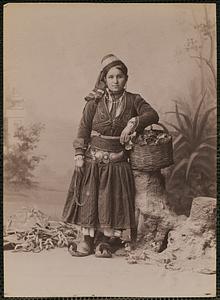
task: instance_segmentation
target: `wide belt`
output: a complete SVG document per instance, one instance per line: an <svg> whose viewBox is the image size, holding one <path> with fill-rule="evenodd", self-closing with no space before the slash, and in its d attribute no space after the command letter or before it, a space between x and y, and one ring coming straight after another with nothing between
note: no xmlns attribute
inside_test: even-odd
<svg viewBox="0 0 220 300"><path fill-rule="evenodd" d="M113 152L105 151L98 149L94 148L90 148L86 154L86 160L91 160L100 163L104 163L104 164L120 162L127 161L127 158L124 152L125 151L117 152Z"/></svg>
<svg viewBox="0 0 220 300"><path fill-rule="evenodd" d="M120 139L119 138L115 139L110 139L110 135L109 138L105 138L101 136L92 136L90 142L91 147L98 148L104 151L111 152L120 152L124 150L124 146L120 143Z"/></svg>
<svg viewBox="0 0 220 300"><path fill-rule="evenodd" d="M103 135L98 132L94 130L92 130L91 133L91 137L96 137L94 136L98 137L96 136L103 138L103 139L112 140L120 140L120 136L111 136Z"/></svg>

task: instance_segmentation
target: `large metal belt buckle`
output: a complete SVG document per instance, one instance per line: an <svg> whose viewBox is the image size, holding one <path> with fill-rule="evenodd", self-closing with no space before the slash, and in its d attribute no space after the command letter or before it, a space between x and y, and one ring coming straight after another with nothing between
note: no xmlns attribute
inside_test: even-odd
<svg viewBox="0 0 220 300"><path fill-rule="evenodd" d="M90 153L92 157L93 160L96 160L96 151L94 149L90 149Z"/></svg>
<svg viewBox="0 0 220 300"><path fill-rule="evenodd" d="M100 151L102 150L91 149L90 152L93 160L95 160L99 162L102 162L106 164L110 162L110 153L108 152Z"/></svg>
<svg viewBox="0 0 220 300"><path fill-rule="evenodd" d="M106 164L110 162L110 156L108 152L103 152L103 158L102 159L103 163L107 163Z"/></svg>
<svg viewBox="0 0 220 300"><path fill-rule="evenodd" d="M94 159L98 162L103 162L103 158L105 153L103 151L99 150L95 150L94 155ZM105 156L106 158L106 155Z"/></svg>

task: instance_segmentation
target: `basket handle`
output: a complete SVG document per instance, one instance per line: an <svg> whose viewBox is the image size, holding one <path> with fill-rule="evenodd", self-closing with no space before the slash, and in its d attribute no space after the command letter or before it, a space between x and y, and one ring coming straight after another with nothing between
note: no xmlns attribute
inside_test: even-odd
<svg viewBox="0 0 220 300"><path fill-rule="evenodd" d="M156 123L148 126L152 127L150 128L153 129L152 125L153 127L153 125L157 125L163 128L164 131L168 134L169 134L169 132L167 128L166 129L165 125L162 125L164 124L157 122L159 123Z"/></svg>

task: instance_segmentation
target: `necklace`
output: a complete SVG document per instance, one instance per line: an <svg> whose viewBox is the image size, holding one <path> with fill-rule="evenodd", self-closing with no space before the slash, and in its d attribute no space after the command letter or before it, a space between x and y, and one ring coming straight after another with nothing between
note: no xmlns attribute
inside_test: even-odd
<svg viewBox="0 0 220 300"><path fill-rule="evenodd" d="M125 89L122 94L120 92L121 96L117 99L115 99L115 96L112 92L111 95L108 89L107 92L107 102L108 100L110 104L109 109L110 115L112 119L116 119L115 118L118 114L117 112L119 108L119 112L120 110L120 106L123 98L125 94Z"/></svg>

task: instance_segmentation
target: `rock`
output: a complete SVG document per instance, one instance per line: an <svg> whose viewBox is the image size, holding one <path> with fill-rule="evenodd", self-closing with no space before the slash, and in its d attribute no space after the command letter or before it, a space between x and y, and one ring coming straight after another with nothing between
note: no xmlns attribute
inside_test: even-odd
<svg viewBox="0 0 220 300"><path fill-rule="evenodd" d="M161 210L166 209L166 202L165 183L164 178L160 171L152 172L143 172L134 170L133 172L135 180L136 192L136 197L135 201L137 209L139 209L142 214L149 214L160 215Z"/></svg>
<svg viewBox="0 0 220 300"><path fill-rule="evenodd" d="M204 230L208 230L210 229L215 230L216 218L216 200L215 198L205 197L198 197L193 199L192 205L190 213L189 219L194 222L199 223Z"/></svg>
<svg viewBox="0 0 220 300"><path fill-rule="evenodd" d="M202 273L211 274L215 273L216 237L215 229L216 219L216 199L208 197L198 197L193 199L189 217L176 215L171 211L165 186L164 178L160 171L154 172L147 172L133 171L136 185L136 214L138 226L138 239L137 248L134 254L137 260L145 258L146 263L156 263L164 266L165 268L175 270L192 270Z"/></svg>
<svg viewBox="0 0 220 300"><path fill-rule="evenodd" d="M135 180L136 190L136 196L135 200L136 206L136 216L138 227L138 237L139 243L144 244L144 247L147 248L151 247L156 251L162 251L165 246L164 242L169 231L173 229L178 221L177 217L170 209L168 205L166 189L165 188L165 181L164 177L159 170L154 172L149 172L133 171Z"/></svg>
<svg viewBox="0 0 220 300"><path fill-rule="evenodd" d="M216 271L216 234L215 230L216 216L216 199L205 197L199 197L194 199L193 200L190 215L188 218L183 216L179 217L174 215L167 209L162 211L160 216L158 211L155 215L153 210L149 212L145 211L142 215L143 223L141 230L142 235L141 240L133 254L138 262L140 260L145 260L146 264L156 264L163 266L167 269L178 270L187 270L194 271L205 274L214 274Z"/></svg>
<svg viewBox="0 0 220 300"><path fill-rule="evenodd" d="M213 199L204 197L194 198L192 205L192 210L188 219L180 225L168 233L167 247L162 253L165 258L170 260L172 266L176 264L182 268L180 269L199 271L197 272L213 274L215 270L216 242L216 234L213 225L215 222L215 209L216 201ZM168 263L167 267L169 267Z"/></svg>

